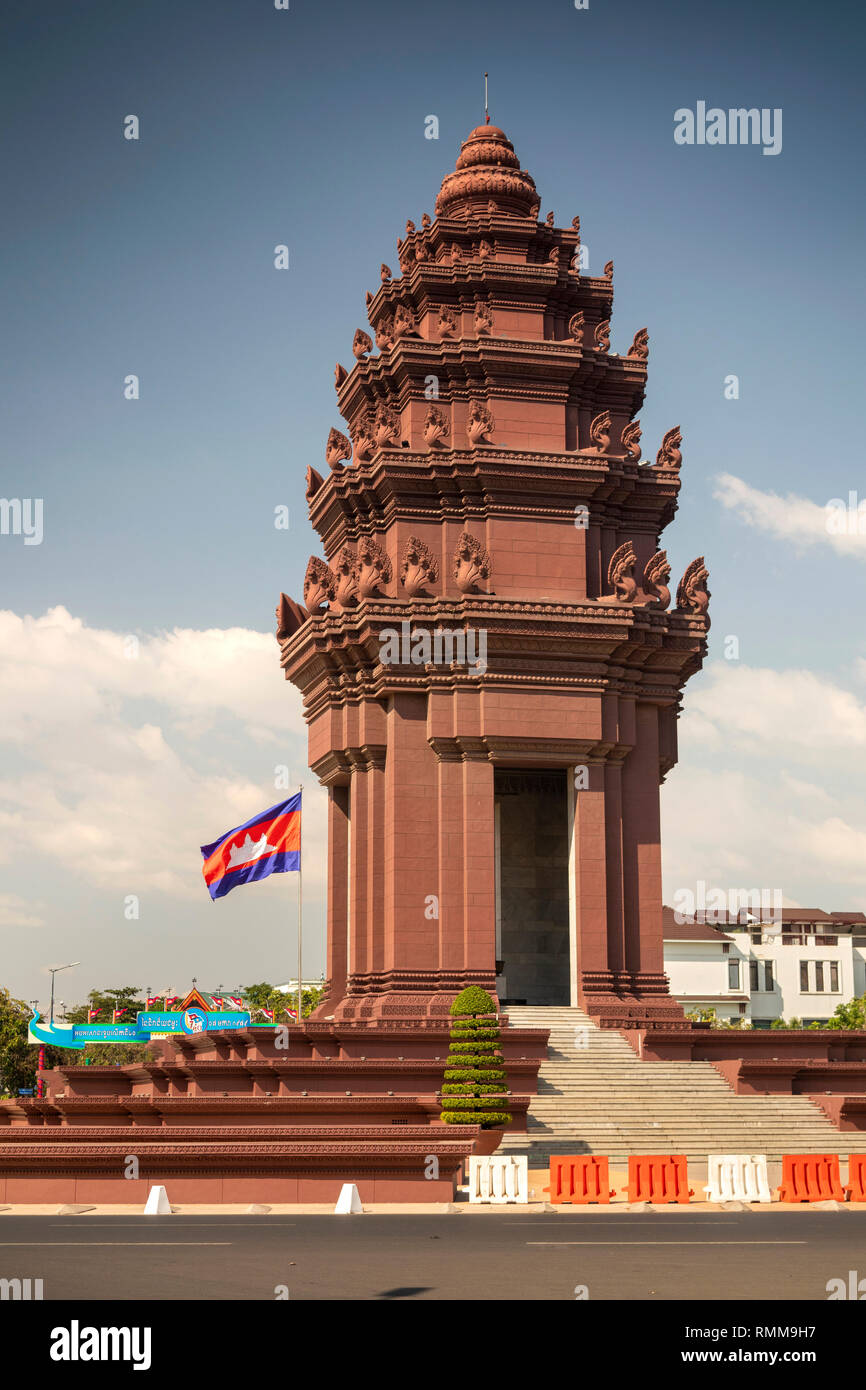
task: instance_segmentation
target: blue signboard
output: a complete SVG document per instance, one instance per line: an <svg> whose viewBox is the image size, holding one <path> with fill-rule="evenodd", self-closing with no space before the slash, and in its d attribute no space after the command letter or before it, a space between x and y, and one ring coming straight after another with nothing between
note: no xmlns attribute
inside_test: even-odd
<svg viewBox="0 0 866 1390"><path fill-rule="evenodd" d="M82 1049L89 1042L126 1043L144 1043L150 1041L152 1035L178 1034L194 1035L207 1032L250 1027L251 1015L246 1011L206 1012L196 1006L182 1011L166 1012L139 1012L134 1025L111 1024L77 1025L46 1024L41 1022L38 1013L31 1017L28 1029L28 1041L37 1044L47 1044L61 1048Z"/></svg>

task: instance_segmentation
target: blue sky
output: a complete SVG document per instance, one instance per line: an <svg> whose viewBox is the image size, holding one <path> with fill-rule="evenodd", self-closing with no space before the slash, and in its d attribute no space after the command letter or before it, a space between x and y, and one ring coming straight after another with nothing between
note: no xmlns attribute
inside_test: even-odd
<svg viewBox="0 0 866 1390"><path fill-rule="evenodd" d="M302 481L337 424L332 365L351 362L351 338L408 216L419 221L482 112L483 71L490 71L490 107L561 225L579 213L592 272L615 260L612 350L623 352L644 323L650 328L649 392L641 416L647 455L674 422L683 428L681 511L665 537L676 577L695 554L706 555L713 598L709 664L687 693L679 767L664 790L667 884L734 873L783 885L790 900L828 908L864 905L862 777L864 745L863 538L843 548L822 535L819 508L866 485L859 445L862 390L862 14L845 3L697 6L684 0L592 0L586 12L564 1L477 7L332 4L153 0L147 5L9 3L2 18L3 232L2 496L44 498L44 543L0 536L8 653L0 780L3 979L28 998L44 989L44 964L82 958L76 985L227 983L294 973L291 883L274 879L213 905L196 879L196 847L273 801L275 765L304 781L304 742L296 694L282 683L270 632L279 589L299 595L308 556L320 548L306 521ZM674 144L674 110L697 105L783 109L783 152ZM310 966L321 966L320 795L310 775ZM141 639L144 667L116 667L127 634ZM117 902L135 892L143 899L139 922L118 921ZM229 669L218 658L210 630L228 632ZM141 140L123 140L123 116L140 116ZM273 269L275 244L290 246L291 270ZM140 376L141 400L123 399L126 374ZM291 508L291 530L274 530L277 505ZM426 115L439 116L439 140L424 139ZM724 399L727 374L739 376L739 400ZM728 635L739 638L739 663L723 657ZM59 604L71 618L52 624L42 616ZM93 830L69 849L71 824ZM154 855L178 857L161 876ZM181 883L187 835L191 882Z"/></svg>

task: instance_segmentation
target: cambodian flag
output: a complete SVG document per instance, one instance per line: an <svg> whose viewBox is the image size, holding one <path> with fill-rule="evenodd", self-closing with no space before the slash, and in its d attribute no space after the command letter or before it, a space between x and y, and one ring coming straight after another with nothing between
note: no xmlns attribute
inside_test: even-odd
<svg viewBox="0 0 866 1390"><path fill-rule="evenodd" d="M203 875L212 899L227 895L235 886L267 877L274 872L300 871L301 791L286 801L280 803L227 833L211 844L200 847L204 860Z"/></svg>

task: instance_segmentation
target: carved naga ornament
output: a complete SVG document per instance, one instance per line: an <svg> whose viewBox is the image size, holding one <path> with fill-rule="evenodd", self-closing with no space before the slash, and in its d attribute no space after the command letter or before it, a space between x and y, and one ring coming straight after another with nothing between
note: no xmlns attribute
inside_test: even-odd
<svg viewBox="0 0 866 1390"><path fill-rule="evenodd" d="M636 333L631 346L627 354L627 358L634 359L645 360L648 358L649 346L649 337L647 328L643 328Z"/></svg>
<svg viewBox="0 0 866 1390"><path fill-rule="evenodd" d="M627 541L617 548L611 558L608 569L608 583L613 587L615 600L620 603L624 604L633 602L638 588L633 574L636 558L631 542Z"/></svg>
<svg viewBox="0 0 866 1390"><path fill-rule="evenodd" d="M367 333L360 328L356 330L353 340L352 347L353 354L358 361L362 360L366 354L370 353L373 349L373 341Z"/></svg>
<svg viewBox="0 0 866 1390"><path fill-rule="evenodd" d="M352 446L348 438L335 428L332 428L329 433L325 451L326 461L332 470L339 470L341 461L350 459L352 455Z"/></svg>
<svg viewBox="0 0 866 1390"><path fill-rule="evenodd" d="M570 338L578 344L582 344L584 335L585 315L583 311L579 311L569 320L568 330Z"/></svg>
<svg viewBox="0 0 866 1390"><path fill-rule="evenodd" d="M600 351L607 352L610 346L610 321L606 320L597 324L594 330L594 340L596 348Z"/></svg>
<svg viewBox="0 0 866 1390"><path fill-rule="evenodd" d="M640 442L642 432L639 420L635 420L626 425L622 431L621 440L622 446L629 460L635 463L639 462L641 453Z"/></svg>
<svg viewBox="0 0 866 1390"><path fill-rule="evenodd" d="M310 613L320 612L326 603L334 602L336 590L336 575L325 562L315 556L310 558L304 580L304 602Z"/></svg>
<svg viewBox="0 0 866 1390"><path fill-rule="evenodd" d="M647 563L644 570L642 588L648 599L648 606L654 607L663 611L668 608L671 596L668 581L670 577L671 567L664 550L660 550L655 553Z"/></svg>
<svg viewBox="0 0 866 1390"><path fill-rule="evenodd" d="M389 584L392 577L392 568L390 560L384 550L370 538L364 538L359 545L357 563L357 593L362 598L371 597L379 591L381 586Z"/></svg>
<svg viewBox="0 0 866 1390"><path fill-rule="evenodd" d="M708 586L708 571L704 562L704 557L698 557L689 564L678 586L676 611L699 617L704 617L709 628L708 604L711 595Z"/></svg>
<svg viewBox="0 0 866 1390"><path fill-rule="evenodd" d="M679 446L682 441L682 436L678 426L668 431L663 438L662 443L657 455L656 464L660 467L674 470L679 469L682 461L682 456Z"/></svg>
<svg viewBox="0 0 866 1390"><path fill-rule="evenodd" d="M283 642L295 633L309 617L308 611L284 593L281 593L276 609L276 637L278 641Z"/></svg>
<svg viewBox="0 0 866 1390"><path fill-rule="evenodd" d="M408 597L412 598L426 591L427 587L438 580L438 565L427 546L416 537L410 537L406 542L400 574L401 581Z"/></svg>
<svg viewBox="0 0 866 1390"><path fill-rule="evenodd" d="M382 403L378 408L375 418L375 442L377 446L382 448L398 446L400 438L401 420L396 411Z"/></svg>
<svg viewBox="0 0 866 1390"><path fill-rule="evenodd" d="M445 442L450 432L450 425L447 417L441 409L431 405L426 414L423 432L424 441L428 448L432 449L446 446Z"/></svg>
<svg viewBox="0 0 866 1390"><path fill-rule="evenodd" d="M476 336L486 336L492 334L493 324L493 315L490 307L486 302L480 301L475 305L474 322Z"/></svg>
<svg viewBox="0 0 866 1390"><path fill-rule="evenodd" d="M590 426L590 437L593 442L593 446L589 448L586 452L603 453L607 451L610 441L611 417L609 411L604 411L593 419Z"/></svg>
<svg viewBox="0 0 866 1390"><path fill-rule="evenodd" d="M454 577L457 587L464 593L475 591L481 583L489 579L491 571L491 561L488 553L477 539L468 532L463 532L458 540L454 556Z"/></svg>
<svg viewBox="0 0 866 1390"><path fill-rule="evenodd" d="M495 426L493 416L488 406L483 402L473 398L470 402L467 420L467 433L471 447L475 447L486 440L487 436L493 432Z"/></svg>
<svg viewBox="0 0 866 1390"><path fill-rule="evenodd" d="M312 466L308 466L306 472L306 487L305 492L306 498L309 502L323 484L323 478Z"/></svg>
<svg viewBox="0 0 866 1390"><path fill-rule="evenodd" d="M458 328L458 315L455 308L444 305L440 307L438 318L438 329L440 338L452 337L456 337Z"/></svg>
<svg viewBox="0 0 866 1390"><path fill-rule="evenodd" d="M369 459L376 449L375 421L369 410L362 413L356 422L353 433L354 447L354 454L356 461L363 461Z"/></svg>
<svg viewBox="0 0 866 1390"><path fill-rule="evenodd" d="M333 569L336 578L335 603L342 607L353 605L357 600L357 553L348 546L344 546L334 562Z"/></svg>

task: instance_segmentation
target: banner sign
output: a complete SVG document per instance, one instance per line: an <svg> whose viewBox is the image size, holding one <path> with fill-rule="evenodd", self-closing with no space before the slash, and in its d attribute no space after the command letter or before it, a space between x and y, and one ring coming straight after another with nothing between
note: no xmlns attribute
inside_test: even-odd
<svg viewBox="0 0 866 1390"><path fill-rule="evenodd" d="M28 1042L36 1044L46 1044L60 1048L81 1049L88 1043L146 1043L154 1036L181 1034L192 1035L213 1031L246 1028L251 1025L251 1015L248 1011L208 1012L194 1006L181 1012L139 1012L134 1025L112 1024L65 1025L42 1023L38 1014L31 1016L28 1029Z"/></svg>

